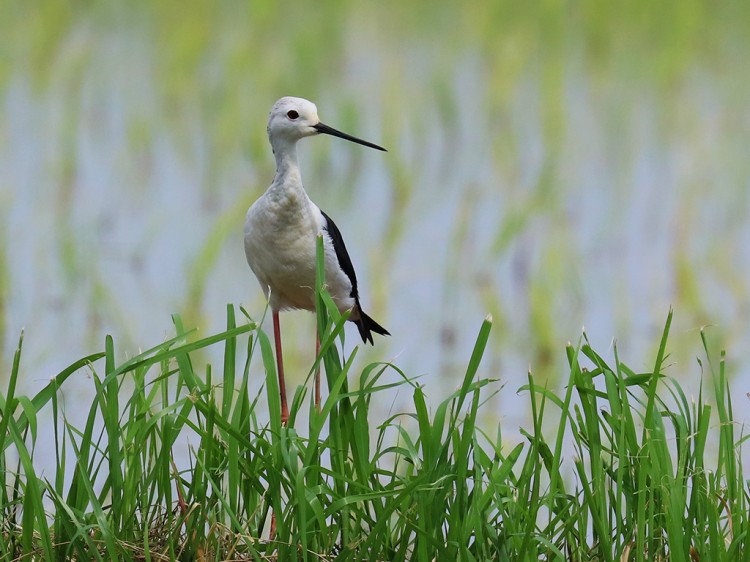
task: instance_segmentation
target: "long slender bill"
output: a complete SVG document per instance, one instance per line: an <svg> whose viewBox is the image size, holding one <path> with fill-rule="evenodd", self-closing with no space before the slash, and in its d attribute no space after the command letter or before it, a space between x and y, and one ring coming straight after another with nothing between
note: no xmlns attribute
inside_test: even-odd
<svg viewBox="0 0 750 562"><path fill-rule="evenodd" d="M381 151L386 151L386 149L382 147L340 131L322 123L313 126L319 133L331 135Z"/></svg>

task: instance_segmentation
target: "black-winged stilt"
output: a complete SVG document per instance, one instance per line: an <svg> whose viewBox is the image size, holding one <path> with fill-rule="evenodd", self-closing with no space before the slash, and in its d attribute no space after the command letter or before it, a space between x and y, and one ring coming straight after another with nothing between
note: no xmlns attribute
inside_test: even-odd
<svg viewBox="0 0 750 562"><path fill-rule="evenodd" d="M356 324L363 341L373 343L372 333L390 335L387 331L363 312L359 300L356 275L339 230L332 220L311 201L303 187L298 162L296 144L302 138L319 134L333 135L384 152L384 148L334 129L320 122L315 104L305 99L292 97L283 97L274 104L269 116L267 131L276 162L276 174L270 187L248 210L244 230L244 243L247 260L262 288L272 311L276 355L280 393L282 422L286 423L289 416L286 397L279 320L279 311L287 309L315 310L316 239L322 232L324 247L325 281L329 293L341 312L350 311L349 320ZM315 405L320 406L319 373L315 375ZM319 351L319 335L316 339L316 356Z"/></svg>

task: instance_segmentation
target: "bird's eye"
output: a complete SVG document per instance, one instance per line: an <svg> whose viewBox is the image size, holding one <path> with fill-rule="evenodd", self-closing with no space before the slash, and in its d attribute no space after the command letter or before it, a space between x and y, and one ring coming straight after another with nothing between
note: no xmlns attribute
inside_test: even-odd
<svg viewBox="0 0 750 562"><path fill-rule="evenodd" d="M287 117L292 120L296 120L299 116L299 114L298 112L294 110L291 110L287 112Z"/></svg>

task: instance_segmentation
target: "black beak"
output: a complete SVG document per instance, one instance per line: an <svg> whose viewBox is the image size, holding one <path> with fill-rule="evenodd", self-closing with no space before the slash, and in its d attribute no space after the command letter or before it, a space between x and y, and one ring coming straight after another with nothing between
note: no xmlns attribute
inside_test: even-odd
<svg viewBox="0 0 750 562"><path fill-rule="evenodd" d="M337 130L322 123L317 124L312 127L320 133L334 136L378 150L382 151L386 151L386 149L380 146L358 138Z"/></svg>

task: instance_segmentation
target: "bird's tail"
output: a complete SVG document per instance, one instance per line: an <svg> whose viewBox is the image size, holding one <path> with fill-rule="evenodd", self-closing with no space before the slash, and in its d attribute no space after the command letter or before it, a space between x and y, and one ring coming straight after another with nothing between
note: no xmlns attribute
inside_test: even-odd
<svg viewBox="0 0 750 562"><path fill-rule="evenodd" d="M367 315L359 308L359 318L353 322L355 322L364 343L368 342L374 345L372 334L372 332L382 335L391 335L388 331Z"/></svg>

